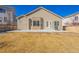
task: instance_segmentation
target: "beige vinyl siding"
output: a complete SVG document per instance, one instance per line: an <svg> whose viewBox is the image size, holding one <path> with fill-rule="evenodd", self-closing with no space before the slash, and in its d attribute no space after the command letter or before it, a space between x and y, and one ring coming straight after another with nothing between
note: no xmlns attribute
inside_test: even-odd
<svg viewBox="0 0 79 59"><path fill-rule="evenodd" d="M24 20L27 18L25 17L22 18L17 20L17 29L22 30L20 29L25 29L23 30L28 29L27 26L28 28L28 20Z"/></svg>

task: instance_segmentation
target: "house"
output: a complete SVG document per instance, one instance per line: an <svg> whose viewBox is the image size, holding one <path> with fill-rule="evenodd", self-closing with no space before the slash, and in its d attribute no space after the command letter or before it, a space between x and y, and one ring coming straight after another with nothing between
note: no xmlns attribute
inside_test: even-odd
<svg viewBox="0 0 79 59"><path fill-rule="evenodd" d="M11 30L12 30L16 29L16 21L15 12L14 8L13 8L9 6L0 6L0 32Z"/></svg>
<svg viewBox="0 0 79 59"><path fill-rule="evenodd" d="M63 26L65 31L72 32L79 32L79 12L77 12L73 14L65 17L64 18L62 21L64 25Z"/></svg>
<svg viewBox="0 0 79 59"><path fill-rule="evenodd" d="M60 16L42 7L40 7L27 14L17 17L17 29L20 30L41 30L54 31L61 31L62 29L62 19L64 19Z"/></svg>

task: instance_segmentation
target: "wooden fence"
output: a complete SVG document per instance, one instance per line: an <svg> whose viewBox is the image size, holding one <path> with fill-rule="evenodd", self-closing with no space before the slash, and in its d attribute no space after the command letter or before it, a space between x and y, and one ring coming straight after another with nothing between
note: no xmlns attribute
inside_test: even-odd
<svg viewBox="0 0 79 59"><path fill-rule="evenodd" d="M16 30L17 28L18 27L14 24L0 24L0 32L11 31L12 30Z"/></svg>

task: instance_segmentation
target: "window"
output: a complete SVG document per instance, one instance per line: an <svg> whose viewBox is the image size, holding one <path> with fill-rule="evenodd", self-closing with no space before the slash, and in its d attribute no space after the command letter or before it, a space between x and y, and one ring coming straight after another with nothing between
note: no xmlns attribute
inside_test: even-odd
<svg viewBox="0 0 79 59"><path fill-rule="evenodd" d="M7 22L7 17L4 17L4 22Z"/></svg>
<svg viewBox="0 0 79 59"><path fill-rule="evenodd" d="M38 20L37 22L37 26L39 26L40 25Z"/></svg>
<svg viewBox="0 0 79 59"><path fill-rule="evenodd" d="M1 20L0 20L1 23L3 21Z"/></svg>
<svg viewBox="0 0 79 59"><path fill-rule="evenodd" d="M0 13L5 13L5 9L1 8L0 9Z"/></svg>
<svg viewBox="0 0 79 59"><path fill-rule="evenodd" d="M36 26L36 21L33 21L33 26Z"/></svg>
<svg viewBox="0 0 79 59"><path fill-rule="evenodd" d="M51 21L50 24L51 26Z"/></svg>
<svg viewBox="0 0 79 59"><path fill-rule="evenodd" d="M2 17L0 17L0 22L2 22Z"/></svg>
<svg viewBox="0 0 79 59"><path fill-rule="evenodd" d="M47 20L46 25L48 28L48 22Z"/></svg>
<svg viewBox="0 0 79 59"><path fill-rule="evenodd" d="M78 25L78 16L75 16L74 20L73 21L73 25Z"/></svg>
<svg viewBox="0 0 79 59"><path fill-rule="evenodd" d="M75 21L78 21L78 16L75 16Z"/></svg>
<svg viewBox="0 0 79 59"><path fill-rule="evenodd" d="M33 26L39 26L40 24L40 22L38 21L33 21Z"/></svg>

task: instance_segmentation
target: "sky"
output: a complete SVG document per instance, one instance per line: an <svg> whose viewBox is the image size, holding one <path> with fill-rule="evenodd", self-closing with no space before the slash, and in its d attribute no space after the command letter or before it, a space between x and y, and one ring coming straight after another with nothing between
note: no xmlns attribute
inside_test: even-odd
<svg viewBox="0 0 79 59"><path fill-rule="evenodd" d="M67 16L79 11L79 5L12 5L13 8L15 8L16 14L16 16L18 16L29 13L30 12L39 7L43 7L59 15L63 17Z"/></svg>

